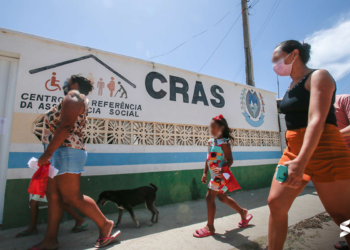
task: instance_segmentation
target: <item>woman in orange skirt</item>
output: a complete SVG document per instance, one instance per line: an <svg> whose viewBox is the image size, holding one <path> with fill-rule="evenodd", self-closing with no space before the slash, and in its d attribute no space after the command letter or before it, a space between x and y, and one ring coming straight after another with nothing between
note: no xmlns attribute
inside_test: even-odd
<svg viewBox="0 0 350 250"><path fill-rule="evenodd" d="M270 210L269 229L269 250L282 250L287 235L288 217L288 212L294 200L305 187L308 181L303 180L303 174L310 176L318 193L320 199L326 210L338 225L343 222L350 219L350 151L337 127L334 106L335 99L336 85L331 75L325 70L316 70L308 68L306 64L310 57L310 45L293 40L288 40L278 45L272 54L273 70L280 76L289 76L293 79L289 88L280 103L279 108L284 113L287 127L286 138L287 147L279 163L288 167L288 178L282 184L273 178L272 184L268 200ZM350 244L350 233L345 238Z"/></svg>

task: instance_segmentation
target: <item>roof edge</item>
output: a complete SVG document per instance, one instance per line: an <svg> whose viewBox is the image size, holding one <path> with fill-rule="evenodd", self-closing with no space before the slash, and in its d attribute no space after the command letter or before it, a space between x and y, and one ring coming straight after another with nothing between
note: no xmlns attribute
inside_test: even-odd
<svg viewBox="0 0 350 250"><path fill-rule="evenodd" d="M54 39L44 37L36 35L5 28L0 27L0 31L3 33L9 33L11 34L23 36L35 39L47 41L54 43L67 45L69 46L78 47L82 49L87 50L90 54L91 52L102 53L108 55L116 56L119 57L131 60L134 60L155 66L166 68L176 69L176 70L185 72L198 75L199 76L203 76L218 80L224 81L231 84L237 85L254 89L272 94L277 95L277 93L275 92L242 84L217 77L212 76L184 69L154 62L141 59L120 54L99 49L93 48L86 46L70 43Z"/></svg>

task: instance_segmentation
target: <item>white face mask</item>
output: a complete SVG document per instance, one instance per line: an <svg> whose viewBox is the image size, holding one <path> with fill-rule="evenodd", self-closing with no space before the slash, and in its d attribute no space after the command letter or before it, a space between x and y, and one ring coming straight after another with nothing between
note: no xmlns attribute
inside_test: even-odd
<svg viewBox="0 0 350 250"><path fill-rule="evenodd" d="M284 58L282 58L275 63L273 65L273 69L277 75L282 76L290 76L292 69L293 62L295 61L295 57L291 64L285 64L285 60L291 53Z"/></svg>

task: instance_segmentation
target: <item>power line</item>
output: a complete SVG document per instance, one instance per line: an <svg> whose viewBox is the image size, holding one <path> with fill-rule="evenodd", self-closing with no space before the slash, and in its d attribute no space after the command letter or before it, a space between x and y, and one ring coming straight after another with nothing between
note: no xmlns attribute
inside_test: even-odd
<svg viewBox="0 0 350 250"><path fill-rule="evenodd" d="M338 88L339 92L343 92L345 90L350 86L348 85L346 85L346 81L349 75L350 71L350 69L349 69L346 71L345 78L341 79L338 83ZM340 83L342 83L345 82L345 84L344 85Z"/></svg>
<svg viewBox="0 0 350 250"><path fill-rule="evenodd" d="M343 94L347 94L348 91L350 91L350 86L348 86L348 87L344 89L344 90L340 92L340 94L343 93Z"/></svg>
<svg viewBox="0 0 350 250"><path fill-rule="evenodd" d="M244 64L244 60L243 59L237 71L236 72L236 73L233 78L233 80L237 78L239 75L239 74L241 71Z"/></svg>
<svg viewBox="0 0 350 250"><path fill-rule="evenodd" d="M253 50L255 46L260 38L266 27L268 23L271 19L281 0L276 0L269 13L259 31L253 42L253 48L252 48ZM233 78L234 81L239 75L244 65L244 61L243 59L240 65Z"/></svg>
<svg viewBox="0 0 350 250"><path fill-rule="evenodd" d="M344 94L348 94L348 91L350 91L350 85L348 88L341 92Z"/></svg>
<svg viewBox="0 0 350 250"><path fill-rule="evenodd" d="M227 36L230 32L238 20L241 15L240 13L237 18L232 25L224 37L215 49L210 56L203 65L198 72L200 72L208 62L215 53L222 43L226 38Z"/></svg>
<svg viewBox="0 0 350 250"><path fill-rule="evenodd" d="M251 4L248 8L248 9L252 9L260 0L256 0L251 3Z"/></svg>
<svg viewBox="0 0 350 250"><path fill-rule="evenodd" d="M350 68L347 75L347 76L341 80L341 82L345 82L345 86L347 87L343 88L341 92L344 93L346 93L346 91L350 90L350 85L346 85L346 81L350 74L349 75L350 70Z"/></svg>
<svg viewBox="0 0 350 250"><path fill-rule="evenodd" d="M275 12L278 7L279 3L280 5L281 0L276 0L276 1L271 10L267 18L266 18L264 23L263 24L263 25L260 30L256 38L253 43L253 49L259 40L264 31L268 24Z"/></svg>
<svg viewBox="0 0 350 250"><path fill-rule="evenodd" d="M212 29L216 26L230 14L233 10L237 8L240 4L238 4L220 19L219 21L209 28L199 33L198 33L185 41L180 44L171 50L163 54L158 55L153 57L148 58L151 59L153 59L159 57L164 56L168 54L169 54L177 49L191 40L200 35L203 34Z"/></svg>

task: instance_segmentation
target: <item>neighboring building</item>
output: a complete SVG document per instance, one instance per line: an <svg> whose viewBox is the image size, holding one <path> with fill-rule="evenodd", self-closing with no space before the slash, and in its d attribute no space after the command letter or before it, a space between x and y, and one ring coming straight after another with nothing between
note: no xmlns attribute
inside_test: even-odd
<svg viewBox="0 0 350 250"><path fill-rule="evenodd" d="M90 101L90 112L85 136L89 155L81 184L83 193L95 198L104 190L135 188L152 182L159 187L156 204L161 205L186 201L205 197L207 187L200 182L207 151L207 142L210 137L208 125L213 117L223 113L233 130L232 135L236 138L233 148L234 167L233 173L244 190L260 188L269 186L277 163L281 155L281 149L275 93L189 71L89 48L4 29L0 29L0 116L1 120L0 155L0 220L3 224L3 229L27 225L29 195L27 190L33 171L26 166L31 157L39 157L44 150L40 141L42 130L41 115L63 98L62 86L70 75L79 73L93 80L95 89L88 97ZM108 205L101 209L106 213L115 212L115 206ZM39 220L46 220L44 214Z"/></svg>

